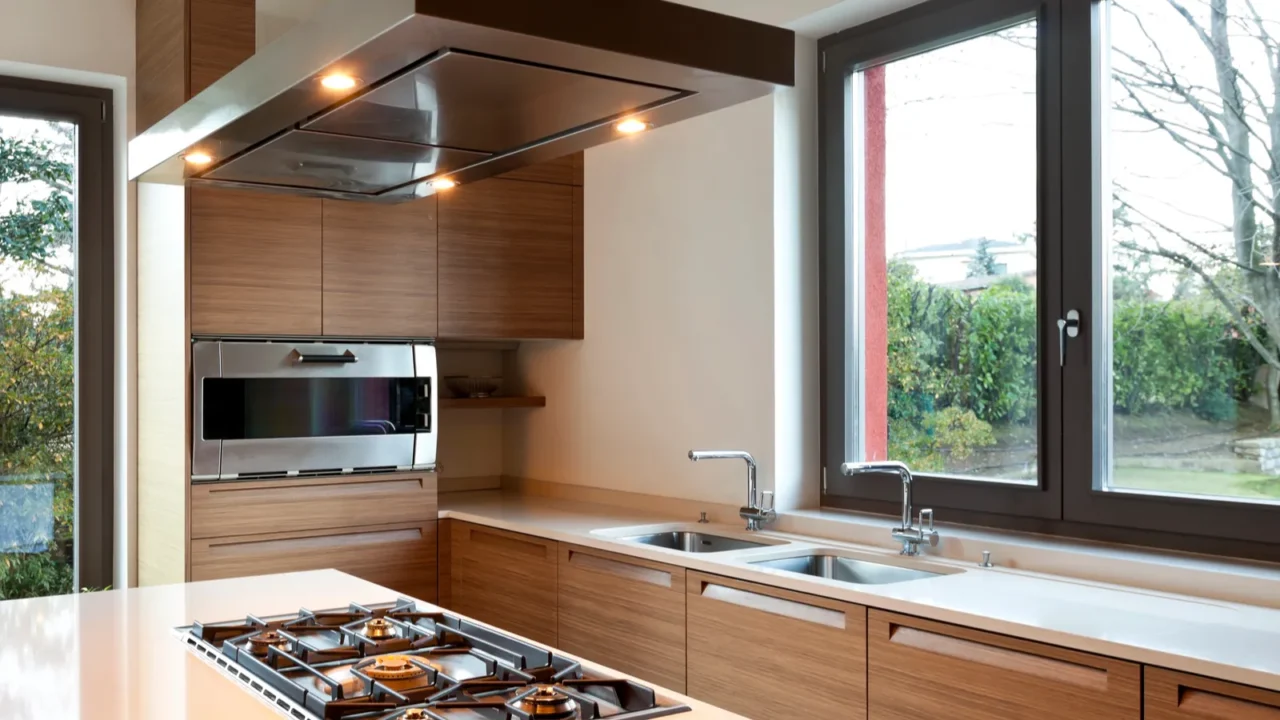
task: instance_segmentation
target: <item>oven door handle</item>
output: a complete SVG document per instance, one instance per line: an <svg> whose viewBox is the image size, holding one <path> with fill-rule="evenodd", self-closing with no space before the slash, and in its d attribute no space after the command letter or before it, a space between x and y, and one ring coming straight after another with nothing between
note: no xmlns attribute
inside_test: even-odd
<svg viewBox="0 0 1280 720"><path fill-rule="evenodd" d="M358 361L357 356L349 350L339 355L323 354L315 354L313 355L305 354L295 349L296 363L317 363L340 364L354 363Z"/></svg>

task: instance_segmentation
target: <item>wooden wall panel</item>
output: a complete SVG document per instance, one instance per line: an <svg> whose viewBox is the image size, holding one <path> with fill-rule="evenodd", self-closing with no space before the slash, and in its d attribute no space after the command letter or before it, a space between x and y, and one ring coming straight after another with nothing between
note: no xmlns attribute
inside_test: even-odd
<svg viewBox="0 0 1280 720"><path fill-rule="evenodd" d="M529 166L503 174L499 177L503 179L582 186L583 153L579 152L558 159Z"/></svg>
<svg viewBox="0 0 1280 720"><path fill-rule="evenodd" d="M253 55L256 47L255 0L190 0L190 41L189 45L190 65L189 96L194 96Z"/></svg>
<svg viewBox="0 0 1280 720"><path fill-rule="evenodd" d="M426 338L437 335L437 197L391 205L331 200L323 200L323 333L335 336L376 336Z"/></svg>
<svg viewBox="0 0 1280 720"><path fill-rule="evenodd" d="M142 132L177 108L188 98L187 49L187 0L136 0L136 130Z"/></svg>

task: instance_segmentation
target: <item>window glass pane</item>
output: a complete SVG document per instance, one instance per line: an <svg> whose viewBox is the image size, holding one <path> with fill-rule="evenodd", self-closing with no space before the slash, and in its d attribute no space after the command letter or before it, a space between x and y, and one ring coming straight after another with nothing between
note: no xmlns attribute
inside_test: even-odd
<svg viewBox="0 0 1280 720"><path fill-rule="evenodd" d="M864 460L900 459L916 470L1012 481L1037 480L1037 64L1035 20L1013 27L864 71L853 79L854 118L856 235L862 251L858 255L863 324L858 332L861 354L857 427Z"/></svg>
<svg viewBox="0 0 1280 720"><path fill-rule="evenodd" d="M74 197L75 125L0 115L0 600L72 592L74 584L75 454Z"/></svg>
<svg viewBox="0 0 1280 720"><path fill-rule="evenodd" d="M1273 72L1280 35L1280 4L1269 2L1186 0L1180 3L1118 0L1110 5L1109 96L1105 104L1108 205L1103 290L1111 343L1097 363L1110 377L1102 386L1104 468L1097 481L1104 489L1219 496L1260 501L1280 499L1280 406L1275 390L1280 376L1280 273L1280 225L1277 221L1280 121L1275 101L1280 84Z"/></svg>

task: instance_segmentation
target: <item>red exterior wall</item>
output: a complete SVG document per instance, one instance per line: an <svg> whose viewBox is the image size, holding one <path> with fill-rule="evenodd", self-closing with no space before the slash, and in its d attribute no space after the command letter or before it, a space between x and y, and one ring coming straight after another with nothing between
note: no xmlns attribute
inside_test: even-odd
<svg viewBox="0 0 1280 720"><path fill-rule="evenodd" d="M865 143L864 196L865 325L863 334L865 359L864 434L866 460L887 460L888 427L887 416L887 274L885 205L886 185L886 132L885 67L880 66L864 72Z"/></svg>

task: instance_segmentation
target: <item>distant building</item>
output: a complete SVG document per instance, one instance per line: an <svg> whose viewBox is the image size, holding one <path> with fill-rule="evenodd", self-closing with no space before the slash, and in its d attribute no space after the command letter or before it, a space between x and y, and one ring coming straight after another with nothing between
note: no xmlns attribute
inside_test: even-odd
<svg viewBox="0 0 1280 720"><path fill-rule="evenodd" d="M908 263L917 269L917 279L933 284L959 287L967 280L970 266L984 238L974 238L958 242L931 245L904 251L893 256L893 261ZM995 258L997 274L985 279L987 286L996 279L1011 275L1034 278L1037 264L1035 242L987 240L987 251Z"/></svg>

